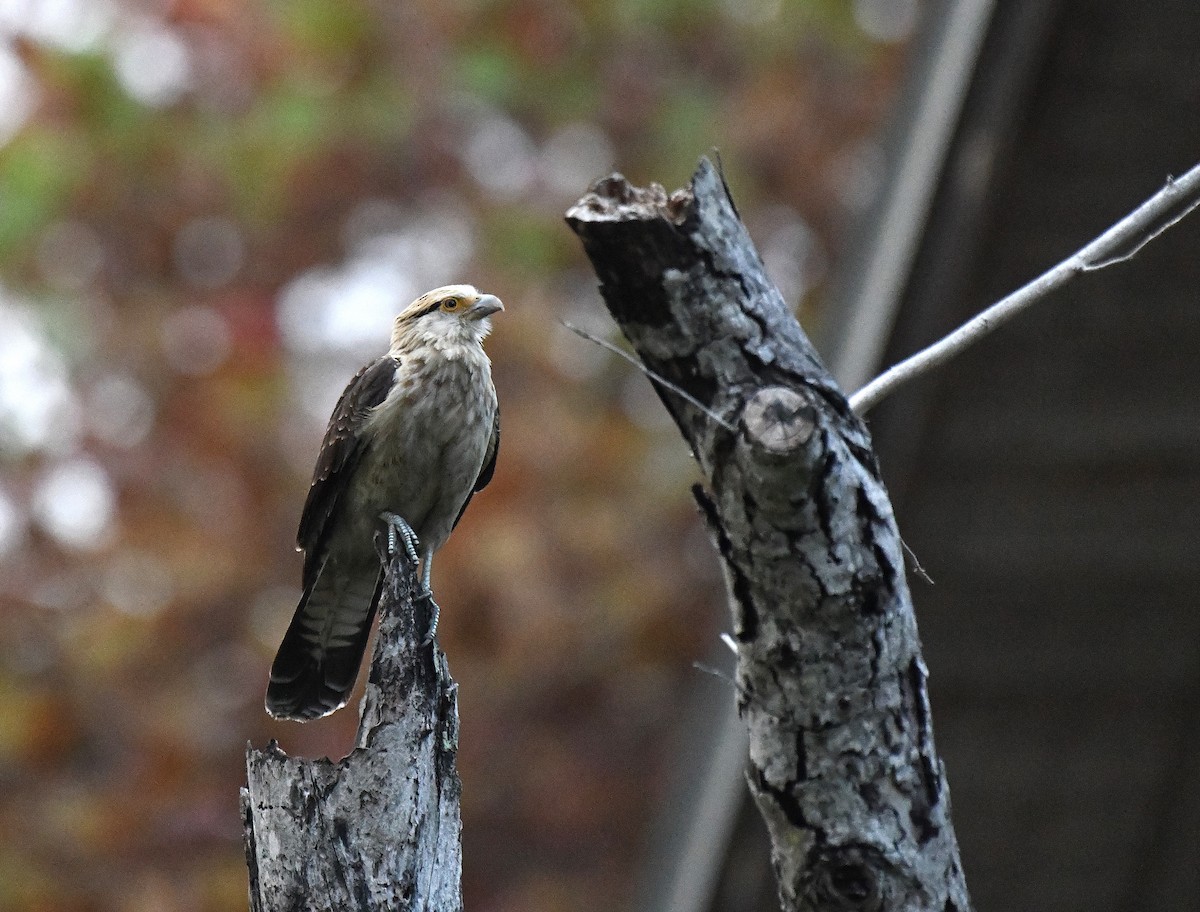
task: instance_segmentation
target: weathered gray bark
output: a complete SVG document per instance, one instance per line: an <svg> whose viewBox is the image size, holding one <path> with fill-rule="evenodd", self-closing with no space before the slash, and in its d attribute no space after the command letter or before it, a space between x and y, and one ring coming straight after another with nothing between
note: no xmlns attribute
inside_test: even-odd
<svg viewBox="0 0 1200 912"><path fill-rule="evenodd" d="M426 602L414 603L415 579L402 554L389 562L380 603L380 623L355 750L339 762L288 757L273 741L265 751L247 748L248 787L241 790L252 912L282 912L286 910L424 910L450 912L461 910L460 782L456 770L458 719L455 686L449 675L444 654L435 646L420 646L429 622Z"/></svg>
<svg viewBox="0 0 1200 912"><path fill-rule="evenodd" d="M749 784L769 827L783 909L968 910L969 901L950 817L949 792L934 744L926 680L897 528L866 429L853 412L770 281L716 170L705 159L687 189L668 195L660 187L634 188L617 174L600 182L566 214L596 269L607 306L646 365L704 407L657 383L659 394L691 446L709 486L695 491L724 561L738 645L737 702L750 734Z"/></svg>

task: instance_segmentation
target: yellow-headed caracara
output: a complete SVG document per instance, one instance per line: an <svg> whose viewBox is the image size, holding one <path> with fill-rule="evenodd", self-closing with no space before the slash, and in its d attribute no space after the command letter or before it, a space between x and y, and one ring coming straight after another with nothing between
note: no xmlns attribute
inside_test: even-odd
<svg viewBox="0 0 1200 912"><path fill-rule="evenodd" d="M428 597L432 556L445 542L473 495L491 481L499 444L499 411L488 359L482 347L493 314L504 309L500 300L469 285L447 285L420 296L395 319L389 352L358 372L342 395L328 424L299 526L298 543L304 554L303 594L272 666L265 707L273 717L303 721L327 715L345 704L354 685L379 597L383 572L375 544L376 533L386 526L390 553L402 543L415 565L419 541L424 591ZM437 606L433 605L429 640L436 630Z"/></svg>

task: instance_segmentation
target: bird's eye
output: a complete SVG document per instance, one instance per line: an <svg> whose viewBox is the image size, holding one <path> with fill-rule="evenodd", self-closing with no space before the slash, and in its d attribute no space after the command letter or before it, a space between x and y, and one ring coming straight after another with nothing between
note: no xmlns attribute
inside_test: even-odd
<svg viewBox="0 0 1200 912"><path fill-rule="evenodd" d="M452 311L458 308L460 301L454 298L451 298L444 301L442 305L442 309L448 311Z"/></svg>

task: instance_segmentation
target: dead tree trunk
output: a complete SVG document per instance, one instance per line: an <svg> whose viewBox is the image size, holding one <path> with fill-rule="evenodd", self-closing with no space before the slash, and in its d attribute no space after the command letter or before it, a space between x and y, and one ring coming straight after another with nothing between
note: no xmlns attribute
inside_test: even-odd
<svg viewBox="0 0 1200 912"><path fill-rule="evenodd" d="M458 718L455 688L441 650L420 644L428 627L427 603L418 601L414 610L415 578L402 553L388 563L380 605L380 625L355 750L339 762L290 758L273 742L263 751L247 748L248 787L241 790L252 912L424 910L450 912L462 910L460 784L456 769Z"/></svg>
<svg viewBox="0 0 1200 912"><path fill-rule="evenodd" d="M648 368L665 381L654 385L700 464L708 485L694 490L725 565L738 647L737 701L751 737L748 782L769 828L784 910L968 910L969 902L952 824L944 769L935 750L926 681L898 531L867 433L768 278L717 171L705 159L687 189L668 195L660 187L634 188L617 174L600 182L566 214L597 271L606 305Z"/></svg>

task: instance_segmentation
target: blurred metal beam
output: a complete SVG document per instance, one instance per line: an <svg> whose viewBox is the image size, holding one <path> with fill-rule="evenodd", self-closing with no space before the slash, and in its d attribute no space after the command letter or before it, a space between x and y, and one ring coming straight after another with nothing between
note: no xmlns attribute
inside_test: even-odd
<svg viewBox="0 0 1200 912"><path fill-rule="evenodd" d="M898 103L892 134L887 141L887 165L874 204L861 223L864 229L844 262L854 267L840 270L829 303L834 329L822 350L833 373L848 394L876 375L921 239L995 5L994 0L949 0L927 6L925 23L912 54L910 77Z"/></svg>

